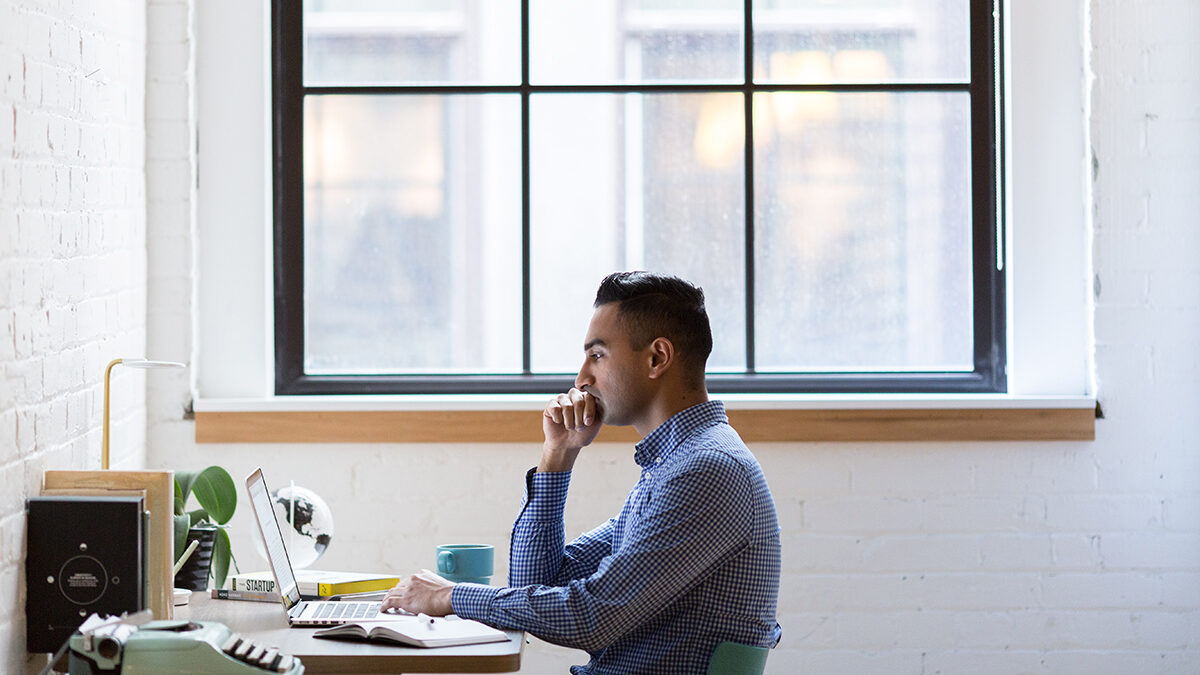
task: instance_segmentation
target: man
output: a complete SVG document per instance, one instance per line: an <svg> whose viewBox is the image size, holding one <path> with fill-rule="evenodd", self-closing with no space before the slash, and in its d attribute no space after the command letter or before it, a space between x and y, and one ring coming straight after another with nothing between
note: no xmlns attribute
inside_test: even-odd
<svg viewBox="0 0 1200 675"><path fill-rule="evenodd" d="M774 504L760 466L727 421L722 402L708 400L703 374L713 341L701 290L679 278L642 272L612 274L600 284L584 347L585 359L572 389L549 402L543 413L544 444L539 464L526 475L526 501L512 532L509 588L450 583L427 570L400 582L386 597L384 606L433 615L455 614L502 628L525 630L549 642L589 651L590 663L572 668L572 673L704 673L713 650L722 640L773 648L781 634L775 616L780 566L780 539ZM642 437L634 457L643 470L618 516L564 546L563 510L572 469L580 450L592 442L603 424L632 425Z"/></svg>

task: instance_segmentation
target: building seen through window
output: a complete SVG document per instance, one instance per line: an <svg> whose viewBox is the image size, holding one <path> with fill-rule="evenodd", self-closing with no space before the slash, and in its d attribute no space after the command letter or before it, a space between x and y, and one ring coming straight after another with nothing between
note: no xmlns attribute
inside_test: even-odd
<svg viewBox="0 0 1200 675"><path fill-rule="evenodd" d="M977 364L975 207L972 197L982 162L972 151L970 5L960 0L780 0L754 3L750 32L742 2L529 0L527 82L523 87L520 1L309 0L303 4L303 340L302 371L309 375L505 375L574 373L582 359L582 342L597 281L613 270L646 269L677 274L704 287L715 334L712 373L970 373ZM747 53L752 57L753 88L746 87Z"/></svg>

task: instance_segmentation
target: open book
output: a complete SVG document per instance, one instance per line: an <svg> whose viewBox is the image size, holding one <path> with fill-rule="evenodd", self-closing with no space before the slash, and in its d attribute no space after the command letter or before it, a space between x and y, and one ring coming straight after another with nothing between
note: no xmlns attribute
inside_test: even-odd
<svg viewBox="0 0 1200 675"><path fill-rule="evenodd" d="M455 616L432 618L424 616L412 616L384 622L380 621L343 624L314 632L314 637L340 639L380 641L415 647L438 647L504 641L509 637L503 632L472 620L461 619Z"/></svg>

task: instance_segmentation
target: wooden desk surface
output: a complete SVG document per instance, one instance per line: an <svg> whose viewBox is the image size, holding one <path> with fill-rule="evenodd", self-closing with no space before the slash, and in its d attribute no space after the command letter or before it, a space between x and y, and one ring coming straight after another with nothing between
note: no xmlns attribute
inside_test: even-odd
<svg viewBox="0 0 1200 675"><path fill-rule="evenodd" d="M510 641L440 648L413 648L354 641L318 639L311 637L317 629L289 628L282 605L249 601L215 600L198 592L191 596L190 605L175 607L175 618L197 621L217 621L259 643L279 647L281 651L301 658L307 673L461 673L514 672L519 670L525 641L523 632L507 631Z"/></svg>

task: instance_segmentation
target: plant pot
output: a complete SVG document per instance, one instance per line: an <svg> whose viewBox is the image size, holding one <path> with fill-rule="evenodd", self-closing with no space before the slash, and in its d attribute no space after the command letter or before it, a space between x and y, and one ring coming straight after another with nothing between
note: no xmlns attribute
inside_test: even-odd
<svg viewBox="0 0 1200 675"><path fill-rule="evenodd" d="M186 541L188 546L195 540L199 540L199 545L174 577L174 587L188 589L194 591L205 591L207 588L217 529L217 526L205 524L191 527L188 532Z"/></svg>

